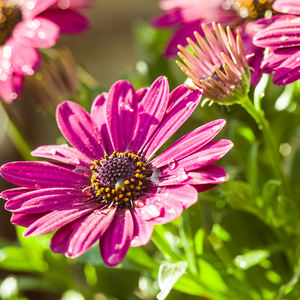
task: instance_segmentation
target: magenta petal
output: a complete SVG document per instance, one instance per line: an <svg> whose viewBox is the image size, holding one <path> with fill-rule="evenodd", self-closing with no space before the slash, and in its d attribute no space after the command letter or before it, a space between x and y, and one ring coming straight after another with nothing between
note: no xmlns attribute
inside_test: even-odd
<svg viewBox="0 0 300 300"><path fill-rule="evenodd" d="M86 252L95 242L101 238L107 229L110 225L114 217L117 208L115 207L110 209L98 209L94 211L90 214L83 220L79 223L70 236L70 240L65 253L67 257L71 258L75 258Z"/></svg>
<svg viewBox="0 0 300 300"><path fill-rule="evenodd" d="M173 197L182 204L183 208L185 209L196 203L198 199L198 192L195 188L194 186L187 185L183 185L181 186L175 186L165 187L163 192L162 193L171 195L170 196L172 200L174 198Z"/></svg>
<svg viewBox="0 0 300 300"><path fill-rule="evenodd" d="M300 51L298 51L283 62L280 66L276 71L273 77L273 82L277 85L281 86L282 85L286 85L300 79Z"/></svg>
<svg viewBox="0 0 300 300"><path fill-rule="evenodd" d="M71 9L67 9L65 10L58 8L54 8L47 10L40 14L40 16L50 20L54 23L59 26L60 30L61 33L70 34L76 34L83 33L90 25L89 19L84 16L81 14Z"/></svg>
<svg viewBox="0 0 300 300"><path fill-rule="evenodd" d="M5 208L9 211L16 213L28 213L28 214L45 212L53 210L59 209L65 206L71 206L77 203L82 203L90 198L83 194L81 189L63 188L52 188L50 189L43 189L31 191L21 194L6 202Z"/></svg>
<svg viewBox="0 0 300 300"><path fill-rule="evenodd" d="M70 239L70 237L73 231L77 226L85 217L84 215L84 217L80 218L61 227L57 230L51 239L50 243L50 247L53 252L59 254L65 254L67 250L67 247L69 243Z"/></svg>
<svg viewBox="0 0 300 300"><path fill-rule="evenodd" d="M226 178L226 173L224 169L220 166L216 165L208 165L208 166L189 172L184 171L184 169L180 170L180 168L176 174L170 176L161 178L161 182L157 185L162 186L167 186L179 184L197 185L206 184L219 184L224 182Z"/></svg>
<svg viewBox="0 0 300 300"><path fill-rule="evenodd" d="M133 238L131 242L131 246L136 247L138 247L144 245L148 243L151 237L154 227L154 225L150 222L144 220L138 215L137 211L133 210L132 215L134 223L134 234Z"/></svg>
<svg viewBox="0 0 300 300"><path fill-rule="evenodd" d="M105 152L109 155L113 153L113 148L109 134L107 126L106 113L106 105L108 93L102 93L102 94L97 96L94 101L92 105L91 112L91 117L94 121L98 128L104 142L103 148L104 147L105 148Z"/></svg>
<svg viewBox="0 0 300 300"><path fill-rule="evenodd" d="M40 157L47 158L74 165L77 166L83 166L88 168L94 163L75 148L70 147L66 144L63 145L53 145L41 146L31 152L31 155L36 157Z"/></svg>
<svg viewBox="0 0 300 300"><path fill-rule="evenodd" d="M193 186L197 191L199 193L204 192L213 188L217 186L219 184L205 184L203 185L193 185Z"/></svg>
<svg viewBox="0 0 300 300"><path fill-rule="evenodd" d="M40 63L40 58L39 54L36 49L19 43L13 38L11 38L6 44L6 45L11 47L11 55L10 60L12 69L13 69L16 74L23 76L33 75L35 70L39 67Z"/></svg>
<svg viewBox="0 0 300 300"><path fill-rule="evenodd" d="M104 156L104 152L102 147L103 141L97 128L90 116L81 106L76 103L70 101L66 101L57 106L56 117L59 129L71 145L72 145L92 160L96 159L100 159Z"/></svg>
<svg viewBox="0 0 300 300"><path fill-rule="evenodd" d="M20 98L23 87L23 77L16 74L13 74L10 76L5 80L4 81L0 80L0 96L5 102L10 103L16 101Z"/></svg>
<svg viewBox="0 0 300 300"><path fill-rule="evenodd" d="M11 219L11 223L15 225L26 227L28 227L39 219L46 215L47 215L47 213L31 214L24 214L14 213Z"/></svg>
<svg viewBox="0 0 300 300"><path fill-rule="evenodd" d="M159 193L153 196L153 198L147 199L145 206L140 209L138 209L138 213L142 219L150 221L154 224L158 225L159 224L163 224L167 223L176 219L181 215L183 210L183 206L180 201L176 200L176 195L171 194L167 192L165 193Z"/></svg>
<svg viewBox="0 0 300 300"><path fill-rule="evenodd" d="M151 25L155 27L161 28L165 28L173 26L181 23L184 21L182 17L181 12L180 10L170 10L172 11L167 11L167 12L155 17L151 22Z"/></svg>
<svg viewBox="0 0 300 300"><path fill-rule="evenodd" d="M106 109L107 109L106 116L107 114L107 124L110 135L115 152L124 152L129 149L129 146L133 136L136 127L138 114L138 105L135 91L130 82L126 81L117 81L109 90Z"/></svg>
<svg viewBox="0 0 300 300"><path fill-rule="evenodd" d="M85 203L81 204L74 204L68 207L65 207L51 212L42 217L32 224L25 230L24 235L25 237L41 235L50 232L78 219L88 214L94 210L98 208L99 204L95 202L90 202Z"/></svg>
<svg viewBox="0 0 300 300"><path fill-rule="evenodd" d="M36 48L46 48L54 46L59 37L59 27L51 21L47 19L41 17L37 17L32 20L24 21L19 22L15 27L13 32L13 36L17 39L17 41L25 45Z"/></svg>
<svg viewBox="0 0 300 300"><path fill-rule="evenodd" d="M31 19L33 18L43 11L47 9L58 1L59 0L25 0L21 1L18 2L21 2L21 6L23 15L23 19Z"/></svg>
<svg viewBox="0 0 300 300"><path fill-rule="evenodd" d="M297 0L276 0L274 4L273 5L273 9L274 9L279 12L283 13L287 13L291 14L300 15L300 10L299 1Z"/></svg>
<svg viewBox="0 0 300 300"><path fill-rule="evenodd" d="M21 194L26 193L32 191L32 189L24 188L25 187L20 187L18 188L14 188L7 190L3 191L0 195L0 199L1 198L5 200L9 200Z"/></svg>
<svg viewBox="0 0 300 300"><path fill-rule="evenodd" d="M169 165L162 169L161 176L170 175L175 175L183 171L186 172L198 169L198 168L202 168L213 163L218 160L222 157L233 147L233 143L229 140L220 140L216 141L212 141L207 144L197 152L178 161L171 162Z"/></svg>
<svg viewBox="0 0 300 300"><path fill-rule="evenodd" d="M185 25L177 31L175 33L169 42L167 47L165 51L165 56L166 58L170 58L176 55L177 55L178 49L177 47L180 43L180 45L185 46L188 44L186 40L187 37L189 37L193 40L195 40L194 33L196 30L202 37L204 34L201 25L202 21L201 19L198 21L194 22L190 24Z"/></svg>
<svg viewBox="0 0 300 300"><path fill-rule="evenodd" d="M149 88L140 88L140 89L136 91L137 102L139 103L138 105L140 105L141 100L142 101L147 92L148 92Z"/></svg>
<svg viewBox="0 0 300 300"><path fill-rule="evenodd" d="M257 33L254 37L253 42L256 45L260 47L277 47L275 48L284 47L289 47L300 46L300 24L297 16L282 15L280 19L279 16L271 25Z"/></svg>
<svg viewBox="0 0 300 300"><path fill-rule="evenodd" d="M130 246L134 233L134 224L132 216L130 210L125 210L121 209L116 212L115 217L111 224L102 237L100 241L100 250L104 263L109 266L114 266L118 264L122 261L126 254Z"/></svg>
<svg viewBox="0 0 300 300"><path fill-rule="evenodd" d="M171 95L172 96L174 92L177 96L176 101L170 96L171 106L168 110L159 126L149 142L147 144L143 153L143 154L147 159L153 156L158 149L173 135L188 118L193 112L197 106L201 98L202 92L201 90L197 90L192 92L183 86L179 86ZM179 93L176 91L179 90Z"/></svg>
<svg viewBox="0 0 300 300"><path fill-rule="evenodd" d="M134 134L134 138L130 148L137 152L135 153L140 153L144 146L151 137L155 131L159 126L164 116L168 104L169 90L169 86L166 77L159 77L151 86L142 100L139 104L139 120L138 125Z"/></svg>
<svg viewBox="0 0 300 300"><path fill-rule="evenodd" d="M35 189L58 187L82 188L90 185L89 177L85 177L81 174L77 173L72 170L75 167L71 166L57 163L45 162L28 162L16 162L8 163L4 165L0 168L0 173L3 178L17 185Z"/></svg>
<svg viewBox="0 0 300 300"><path fill-rule="evenodd" d="M205 145L216 136L219 132L225 125L226 121L222 119L216 120L201 126L187 134L179 139L163 152L155 158L153 159L152 164L154 167L159 168L165 165L170 164L176 161L192 154Z"/></svg>

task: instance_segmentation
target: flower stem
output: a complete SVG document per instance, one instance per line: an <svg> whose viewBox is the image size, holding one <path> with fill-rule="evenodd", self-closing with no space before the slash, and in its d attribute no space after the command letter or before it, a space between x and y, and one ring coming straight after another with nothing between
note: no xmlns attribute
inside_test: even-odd
<svg viewBox="0 0 300 300"><path fill-rule="evenodd" d="M4 103L0 102L0 114L2 117L2 122L1 122L7 134L14 145L23 159L26 160L33 160L33 158L30 154L31 150L31 148L28 143L25 139L16 123L17 122L14 122L10 112L9 111Z"/></svg>
<svg viewBox="0 0 300 300"><path fill-rule="evenodd" d="M272 131L270 125L268 121L265 117L264 111L258 106L255 107L249 97L245 96L240 102L243 108L251 115L258 125L259 129L261 129L266 143L267 149L271 158L273 165L274 172L277 179L281 180L281 191L285 196L290 196L289 190L287 186L286 180L281 167L281 163L278 150L279 146L277 144Z"/></svg>

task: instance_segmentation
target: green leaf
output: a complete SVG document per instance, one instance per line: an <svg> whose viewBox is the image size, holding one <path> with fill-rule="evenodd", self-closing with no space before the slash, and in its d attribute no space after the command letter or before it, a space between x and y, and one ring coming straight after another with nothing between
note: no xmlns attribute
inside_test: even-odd
<svg viewBox="0 0 300 300"><path fill-rule="evenodd" d="M174 285L178 280L186 271L188 264L186 261L181 261L174 264L162 264L159 269L159 273L158 280L161 291L156 297L160 300L164 300L170 292Z"/></svg>
<svg viewBox="0 0 300 300"><path fill-rule="evenodd" d="M270 256L270 251L266 250L253 250L241 255L236 256L234 260L236 265L240 268L244 270L248 269L256 265Z"/></svg>

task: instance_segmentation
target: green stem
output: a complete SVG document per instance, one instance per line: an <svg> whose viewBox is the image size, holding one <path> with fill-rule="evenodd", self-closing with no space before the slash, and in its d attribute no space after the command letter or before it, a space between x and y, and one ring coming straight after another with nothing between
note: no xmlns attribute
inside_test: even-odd
<svg viewBox="0 0 300 300"><path fill-rule="evenodd" d="M20 129L14 121L12 116L8 109L4 103L0 102L0 114L2 117L2 122L1 122L4 129L12 142L24 160L33 160L33 158L30 154L31 150L31 148L28 143L23 136ZM5 123L6 120L6 125Z"/></svg>
<svg viewBox="0 0 300 300"><path fill-rule="evenodd" d="M261 129L266 143L267 148L273 164L273 167L276 178L281 181L281 191L285 196L290 196L290 194L286 181L285 177L282 171L280 157L279 158L278 146L272 132L270 125L268 121L265 117L264 112L259 106L255 107L249 97L245 96L240 102L240 103L250 115L251 115L258 125L259 129Z"/></svg>

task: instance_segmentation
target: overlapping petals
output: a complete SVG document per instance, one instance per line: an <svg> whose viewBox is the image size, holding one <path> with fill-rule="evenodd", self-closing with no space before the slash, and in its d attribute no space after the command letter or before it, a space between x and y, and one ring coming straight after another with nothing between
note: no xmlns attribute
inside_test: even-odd
<svg viewBox="0 0 300 300"><path fill-rule="evenodd" d="M75 0L72 1L78 2L74 7L70 4L66 7L60 7L57 0L37 0L33 1L25 0L16 0L14 3L22 16L21 20L18 20L10 36L1 47L0 52L0 72L1 76L0 81L1 88L0 96L7 104L19 99L22 91L22 79L18 77L23 76L33 75L35 70L40 66L40 57L35 48L47 48L55 45L59 37L60 33L75 34L84 32L89 27L89 20L78 11L89 6L89 2L85 0L79 2Z"/></svg>
<svg viewBox="0 0 300 300"><path fill-rule="evenodd" d="M300 21L299 17L300 13L300 3L296 0L278 0L274 3L273 8L284 14L272 17L271 19L261 20L258 24L263 24L267 27L255 35L253 41L255 45L265 48L269 47L270 48L268 56L263 61L261 66L263 71L266 73L274 73L273 82L277 85L286 85L300 79L300 75L299 71L300 67Z"/></svg>
<svg viewBox="0 0 300 300"><path fill-rule="evenodd" d="M152 233L154 225L167 223L179 217L183 210L197 202L198 191L203 191L213 187L225 180L226 173L223 167L211 164L228 152L233 145L229 140L211 141L225 125L225 120L213 121L198 128L184 136L152 160L154 154L186 120L193 112L200 100L202 94L200 90L192 91L181 85L170 93L166 77L160 77L150 87L136 91L128 81L117 81L108 92L98 96L92 104L91 115L77 104L68 101L59 105L57 111L57 122L62 133L72 146L62 145L41 146L31 153L36 156L55 160L60 162L14 162L3 165L0 170L1 176L20 187L2 192L1 197L6 200L6 209L14 213L12 223L27 227L24 236L34 236L57 230L51 241L51 251L63 254L71 258L75 258L86 252L98 239L103 260L108 266L117 265L123 260L130 246L136 247L148 243ZM95 162L118 152L124 152L139 155L151 170L150 184L145 192L130 202L105 203L97 196L91 192L91 177Z"/></svg>

